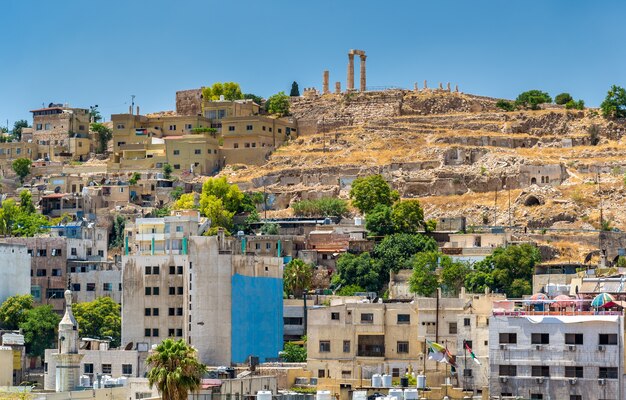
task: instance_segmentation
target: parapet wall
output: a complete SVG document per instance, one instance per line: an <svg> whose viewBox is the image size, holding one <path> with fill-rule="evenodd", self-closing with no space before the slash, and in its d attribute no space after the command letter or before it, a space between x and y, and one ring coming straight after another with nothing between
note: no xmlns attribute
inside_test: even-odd
<svg viewBox="0 0 626 400"><path fill-rule="evenodd" d="M192 116L196 116L202 113L201 100L202 102L202 88L197 88L199 89L194 89L178 91L176 93L176 113L179 115Z"/></svg>

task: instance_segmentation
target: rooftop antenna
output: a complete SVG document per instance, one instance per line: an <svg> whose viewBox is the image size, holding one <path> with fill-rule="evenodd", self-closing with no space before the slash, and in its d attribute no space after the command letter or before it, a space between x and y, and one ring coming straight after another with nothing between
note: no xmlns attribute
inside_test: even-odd
<svg viewBox="0 0 626 400"><path fill-rule="evenodd" d="M136 96L135 95L131 95L131 110L134 110L134 100Z"/></svg>

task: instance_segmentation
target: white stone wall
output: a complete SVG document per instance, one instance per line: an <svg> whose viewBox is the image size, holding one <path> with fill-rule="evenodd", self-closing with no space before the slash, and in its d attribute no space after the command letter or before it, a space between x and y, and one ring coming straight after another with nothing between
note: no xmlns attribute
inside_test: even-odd
<svg viewBox="0 0 626 400"><path fill-rule="evenodd" d="M21 295L30 294L31 278L30 279L31 259L27 252L27 247L24 245L0 243L0 275L2 278L0 281L0 303L4 302L7 298L16 295Z"/></svg>

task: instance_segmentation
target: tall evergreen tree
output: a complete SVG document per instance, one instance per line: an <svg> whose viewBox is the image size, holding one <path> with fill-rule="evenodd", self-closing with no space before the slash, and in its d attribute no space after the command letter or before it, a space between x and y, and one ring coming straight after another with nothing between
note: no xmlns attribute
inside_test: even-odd
<svg viewBox="0 0 626 400"><path fill-rule="evenodd" d="M298 83L295 80L292 84L290 94L291 97L299 97L300 95Z"/></svg>

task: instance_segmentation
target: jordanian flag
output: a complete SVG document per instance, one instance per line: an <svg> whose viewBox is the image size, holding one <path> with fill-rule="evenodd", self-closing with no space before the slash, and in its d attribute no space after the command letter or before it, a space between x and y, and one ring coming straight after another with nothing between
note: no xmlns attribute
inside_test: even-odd
<svg viewBox="0 0 626 400"><path fill-rule="evenodd" d="M447 348L438 343L429 341L430 340L426 339L427 345L429 346L428 351L428 358L435 361L449 364L452 366L456 366L456 357L449 352Z"/></svg>
<svg viewBox="0 0 626 400"><path fill-rule="evenodd" d="M473 360L476 364L481 365L481 364L472 350L465 340L464 343L464 345L467 352L469 352L470 355Z"/></svg>

